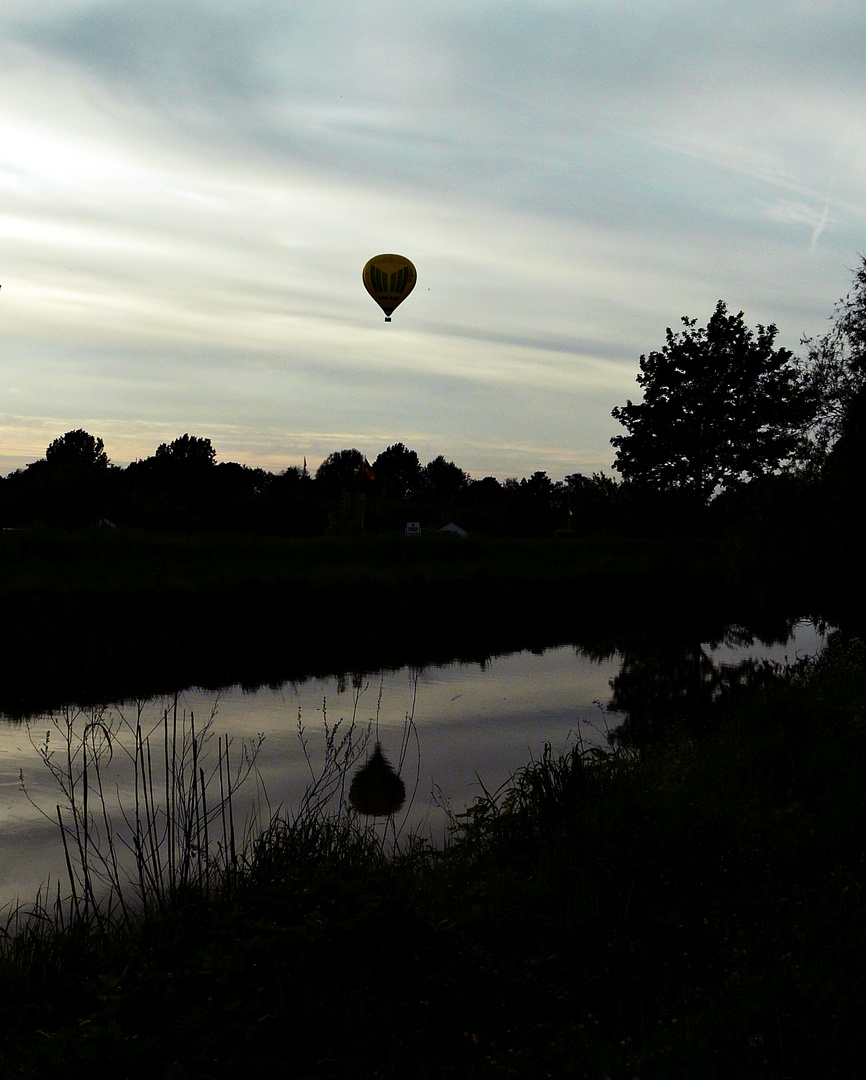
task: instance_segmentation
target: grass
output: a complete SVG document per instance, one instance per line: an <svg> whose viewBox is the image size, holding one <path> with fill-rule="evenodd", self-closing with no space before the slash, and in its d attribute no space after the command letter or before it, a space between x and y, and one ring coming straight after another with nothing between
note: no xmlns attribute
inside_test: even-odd
<svg viewBox="0 0 866 1080"><path fill-rule="evenodd" d="M861 1074L866 1046L866 788L866 654L860 642L836 640L823 657L732 691L714 704L706 737L681 740L658 752L545 752L503 786L452 817L451 841L439 852L411 836L389 850L381 833L353 814L342 794L361 748L357 732L335 730L303 806L274 820L244 849L241 871L210 878L208 890L189 888L139 917L106 924L71 917L60 925L45 913L8 941L0 971L1 1061L8 1076L227 1077L243 1072L266 1078L433 1077L750 1078L852 1077Z"/></svg>
<svg viewBox="0 0 866 1080"><path fill-rule="evenodd" d="M422 594L430 587L460 589L489 585L538 587L550 582L557 587L630 584L662 581L670 592L673 577L693 587L697 579L707 582L725 572L720 542L698 538L634 538L597 536L565 542L550 540L498 540L431 535L413 539L388 534L295 539L233 535L170 536L136 531L84 530L78 532L44 529L0 534L0 596L7 605L22 597L56 603L108 597L119 603L123 598L170 597L181 592L186 600L260 587L316 597L371 591L386 596L409 589Z"/></svg>
<svg viewBox="0 0 866 1080"><path fill-rule="evenodd" d="M149 728L140 702L130 716L121 709L65 709L34 749L54 780L62 801L54 807L62 840L70 891L65 911L58 901L54 908L60 925L110 927L122 921L127 927L140 916L173 908L192 890L208 896L213 879L225 883L237 872L239 861L233 806L234 795L252 774L263 735L236 748L229 737L218 737L215 756L212 751L214 714L197 726L194 713L179 713L177 698ZM31 803L46 816L55 818L31 798Z"/></svg>

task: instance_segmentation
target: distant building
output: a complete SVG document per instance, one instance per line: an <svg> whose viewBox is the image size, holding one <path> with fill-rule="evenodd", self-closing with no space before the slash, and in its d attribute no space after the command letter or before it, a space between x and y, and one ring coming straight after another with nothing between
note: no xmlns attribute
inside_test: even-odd
<svg viewBox="0 0 866 1080"><path fill-rule="evenodd" d="M420 522L407 522L405 528L405 534L407 537L412 536L421 536L421 526Z"/></svg>
<svg viewBox="0 0 866 1080"><path fill-rule="evenodd" d="M461 537L465 537L469 535L467 531L455 523L452 522L438 530L441 532L450 533Z"/></svg>

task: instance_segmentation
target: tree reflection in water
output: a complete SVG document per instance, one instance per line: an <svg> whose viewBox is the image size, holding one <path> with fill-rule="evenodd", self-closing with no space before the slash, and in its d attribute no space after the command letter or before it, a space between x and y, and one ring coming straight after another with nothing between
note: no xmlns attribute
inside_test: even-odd
<svg viewBox="0 0 866 1080"><path fill-rule="evenodd" d="M642 749L661 746L677 737L702 734L712 726L720 702L744 687L753 688L756 684L767 679L776 666L770 661L748 657L735 663L714 657L712 653L722 647L747 648L756 644L768 646L789 641L796 619L780 619L777 624L750 627L739 625L720 628L708 634L705 629L691 632L670 629L651 638L636 638L619 644L622 661L621 671L611 681L612 696L608 704L608 710L626 714L626 719L609 736L611 743Z"/></svg>

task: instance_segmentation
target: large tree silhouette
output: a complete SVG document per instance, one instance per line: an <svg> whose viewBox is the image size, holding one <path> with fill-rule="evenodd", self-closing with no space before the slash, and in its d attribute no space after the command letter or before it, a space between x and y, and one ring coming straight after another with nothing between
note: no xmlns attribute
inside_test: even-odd
<svg viewBox="0 0 866 1080"><path fill-rule="evenodd" d="M109 460L104 450L104 441L91 435L83 429L76 429L67 432L50 443L46 450L45 459L51 467L68 466L84 469L98 468L103 470L109 466Z"/></svg>
<svg viewBox="0 0 866 1080"><path fill-rule="evenodd" d="M401 441L387 447L373 462L373 471L380 490L384 497L400 500L408 499L416 493L420 485L422 470L417 453L413 450L409 450Z"/></svg>
<svg viewBox="0 0 866 1080"><path fill-rule="evenodd" d="M644 389L644 402L616 408L611 413L629 432L610 439L617 450L614 466L626 479L664 490L680 490L705 503L718 488L731 486L742 479L761 476L803 456L806 444L805 432L811 415L810 399L789 350L773 347L778 328L758 326L755 334L743 323L743 312L731 316L721 299L706 327L698 327L696 320L683 316L684 329L676 334L668 327L664 348L640 357L639 385Z"/></svg>
<svg viewBox="0 0 866 1080"><path fill-rule="evenodd" d="M421 480L423 493L429 498L439 501L442 507L451 503L458 494L466 488L469 482L469 476L453 462L447 461L443 455L439 455L424 466Z"/></svg>
<svg viewBox="0 0 866 1080"><path fill-rule="evenodd" d="M329 454L316 471L315 480L317 486L328 493L357 492L367 480L364 455L354 447Z"/></svg>
<svg viewBox="0 0 866 1080"><path fill-rule="evenodd" d="M209 467L215 465L216 453L210 439L193 436L186 434L174 440L169 444L163 443L158 446L154 457L160 465L170 464L174 466Z"/></svg>
<svg viewBox="0 0 866 1080"><path fill-rule="evenodd" d="M113 496L119 471L110 464L101 438L96 438L82 429L74 429L53 440L46 449L45 457L29 464L10 478L10 510L16 523L44 522L53 525L76 527L94 524L101 519L110 519L114 516Z"/></svg>
<svg viewBox="0 0 866 1080"><path fill-rule="evenodd" d="M866 256L861 256L861 264L854 274L854 281L850 292L836 304L830 330L820 338L804 338L802 343L809 348L802 370L815 399L815 416L811 434L817 462L822 462L843 433L850 444L853 430L863 415L863 399L866 392Z"/></svg>

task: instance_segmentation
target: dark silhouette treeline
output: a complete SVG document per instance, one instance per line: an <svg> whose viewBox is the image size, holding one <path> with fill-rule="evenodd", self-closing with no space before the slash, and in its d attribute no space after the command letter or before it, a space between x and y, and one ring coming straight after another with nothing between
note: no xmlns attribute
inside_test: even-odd
<svg viewBox="0 0 866 1080"><path fill-rule="evenodd" d="M210 439L187 435L158 447L154 455L118 468L109 461L102 440L78 428L55 439L42 458L0 480L0 528L24 528L38 525L65 528L112 526L173 533L222 532L300 537L337 534L402 532L409 521L420 522L423 529L437 529L453 521L471 533L491 537L548 537L602 532L652 532L697 521L694 507L676 495L653 495L603 474L572 474L557 482L541 471L502 482L490 475L477 480L441 454L423 466L416 452L399 443L389 446L371 463L355 448L331 453L313 474L296 466L277 473L232 462L218 462Z"/></svg>
<svg viewBox="0 0 866 1080"><path fill-rule="evenodd" d="M422 466L417 453L399 442L388 447L370 464L357 448L331 453L313 474L294 466L278 474L232 462L217 463L211 440L186 434L123 469L109 462L102 440L78 428L54 440L40 459L0 480L0 528L56 527L70 529L102 526L177 534L218 533L294 537L402 533L407 522L420 522L423 530L435 530L453 521L473 535L493 538L576 537L603 534L630 536L698 535L723 537L731 560L743 569L756 563L771 576L820 572L819 562L829 576L847 571L858 561L860 508L863 504L866 448L863 435L866 392L851 405L844 431L820 468L771 473L722 492L707 504L682 490L666 490L605 475L574 473L557 482L541 471L502 482L491 476L476 479L441 455Z"/></svg>

